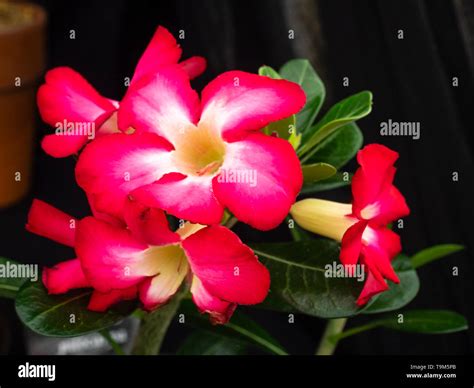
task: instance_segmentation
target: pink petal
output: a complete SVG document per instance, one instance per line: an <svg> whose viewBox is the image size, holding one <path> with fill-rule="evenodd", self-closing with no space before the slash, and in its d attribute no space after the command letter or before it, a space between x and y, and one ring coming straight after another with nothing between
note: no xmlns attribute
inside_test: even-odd
<svg viewBox="0 0 474 388"><path fill-rule="evenodd" d="M197 77L202 74L205 70L207 65L206 59L200 56L194 56L190 58L181 62L180 63L181 68L184 70L190 79L193 79Z"/></svg>
<svg viewBox="0 0 474 388"><path fill-rule="evenodd" d="M92 311L100 312L104 312L110 308L113 305L121 301L126 300L132 300L136 298L137 294L137 286L133 286L126 289L114 290L109 291L111 292L104 293L94 290L88 305L88 309Z"/></svg>
<svg viewBox="0 0 474 388"><path fill-rule="evenodd" d="M50 135L46 135L41 142L41 146L46 153L51 156L57 158L61 158L69 156L78 153L80 150L89 140L87 135L66 135L68 136L52 134Z"/></svg>
<svg viewBox="0 0 474 388"><path fill-rule="evenodd" d="M163 210L148 207L141 204L136 201L128 200L125 209L125 220L129 229L136 238L149 245L159 246L163 245L172 244L180 242L180 236L169 229L169 225Z"/></svg>
<svg viewBox="0 0 474 388"><path fill-rule="evenodd" d="M219 176L215 177L213 181L213 190L219 201L226 207L241 221L247 223L256 229L267 230L274 228L283 221L301 188L303 180L300 163L291 145L285 140L260 134L251 134L244 140L227 144L225 159ZM247 175L248 179L231 179L239 174Z"/></svg>
<svg viewBox="0 0 474 388"><path fill-rule="evenodd" d="M132 80L133 83L145 75L156 72L160 68L168 65L177 64L181 55L182 51L180 47L171 33L166 28L159 26L156 30L152 38L137 64Z"/></svg>
<svg viewBox="0 0 474 388"><path fill-rule="evenodd" d="M179 173L166 174L160 181L141 187L131 193L133 198L147 206L160 208L173 215L179 218L185 219L193 223L210 224L219 223L223 216L223 207L216 198L213 192L211 176L186 176Z"/></svg>
<svg viewBox="0 0 474 388"><path fill-rule="evenodd" d="M68 67L58 67L48 72L45 78L47 82L38 89L37 100L39 111L43 121L54 127L59 123L63 124L65 120L70 123L78 123L85 124L93 122L97 131L102 124L116 109L113 103L101 95L78 73ZM42 143L45 151L55 157L62 157L77 153L87 140L87 136L77 135L58 135L54 134Z"/></svg>
<svg viewBox="0 0 474 388"><path fill-rule="evenodd" d="M118 115L119 128L125 131L130 127L135 128L136 132L150 132L160 135L172 143L174 137L185 131L187 127L197 122L200 111L199 99L197 93L191 88L188 76L179 66L172 66L160 69L160 71L141 78L130 86L122 102Z"/></svg>
<svg viewBox="0 0 474 388"><path fill-rule="evenodd" d="M366 304L372 297L389 289L388 285L383 278L378 272L375 272L375 275L369 271L367 277L366 283L365 283L361 293L358 298L356 302L358 306L362 306Z"/></svg>
<svg viewBox="0 0 474 388"><path fill-rule="evenodd" d="M86 217L78 223L76 238L76 252L82 264L85 275L95 289L101 292L108 292L113 289L123 289L135 285L146 277L156 274L150 267L146 256L147 245L135 239L128 230L116 227L91 217Z"/></svg>
<svg viewBox="0 0 474 388"><path fill-rule="evenodd" d="M381 194L391 186L396 170L393 165L398 158L399 154L382 145L378 144L370 144L358 152L357 159L360 166L357 170L352 180L353 207L353 211L356 216L360 218L370 219L373 215L378 213L378 202ZM367 211L366 207L371 205L372 209ZM367 215L362 214L365 208Z"/></svg>
<svg viewBox="0 0 474 388"><path fill-rule="evenodd" d="M193 273L198 277L208 292L215 297L230 302L241 304L257 304L264 300L268 292L270 284L270 276L268 271L258 260L251 249L242 243L238 236L225 227L219 226L211 226L200 230L187 238L181 243L185 251Z"/></svg>
<svg viewBox="0 0 474 388"><path fill-rule="evenodd" d="M398 283L399 279L391 265L391 260L401 251L400 239L398 235L390 230L385 228L375 229L369 227L364 231L363 238L363 244L362 253L364 260L370 271L374 272L375 271L380 272L383 277Z"/></svg>
<svg viewBox="0 0 474 388"><path fill-rule="evenodd" d="M110 214L118 218L123 218L123 210L128 194L136 188L153 182L160 178L164 173L170 171L169 153L170 147L165 141L153 134L144 133L131 135L117 134L103 136L90 143L81 154L76 167L76 178L78 183L90 197L97 211Z"/></svg>
<svg viewBox="0 0 474 388"><path fill-rule="evenodd" d="M74 247L75 243L75 228L77 220L73 217L38 199L34 199L28 214L28 220L25 228L32 233L42 236L67 246Z"/></svg>
<svg viewBox="0 0 474 388"><path fill-rule="evenodd" d="M43 283L47 289L49 294L62 294L72 289L89 287L90 283L86 279L82 270L81 264L79 259L73 259L59 263L51 268L44 268L42 275L42 279Z"/></svg>
<svg viewBox="0 0 474 388"><path fill-rule="evenodd" d="M304 105L306 100L305 93L297 84L284 80L277 80L254 74L238 71L229 71L219 76L208 84L202 92L202 103L203 109L201 121L219 129L227 141L231 141L243 138L247 132L261 129L271 122L280 120L298 112Z"/></svg>
<svg viewBox="0 0 474 388"><path fill-rule="evenodd" d="M371 220L372 224L376 223L380 225L384 226L391 222L403 217L409 215L410 211L407 205L404 197L394 185L390 185L379 196L377 203L377 212L374 212L374 216Z"/></svg>
<svg viewBox="0 0 474 388"><path fill-rule="evenodd" d="M366 221L360 221L350 227L344 234L341 243L340 259L343 264L348 265L353 265L358 263L360 255L362 248L362 236L365 229L366 229L367 223Z"/></svg>
<svg viewBox="0 0 474 388"><path fill-rule="evenodd" d="M202 284L198 277L193 276L191 291L193 296L193 300L201 313L207 313L210 315L210 319L213 324L226 324L230 319L238 304L227 302L210 294Z"/></svg>

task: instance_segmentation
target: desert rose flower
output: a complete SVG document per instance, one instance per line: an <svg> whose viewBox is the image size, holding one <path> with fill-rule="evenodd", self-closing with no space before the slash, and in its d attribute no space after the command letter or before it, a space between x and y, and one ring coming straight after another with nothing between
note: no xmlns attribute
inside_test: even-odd
<svg viewBox="0 0 474 388"><path fill-rule="evenodd" d="M199 224L218 224L226 207L241 221L261 230L268 230L277 226L286 216L302 186L302 171L297 155L288 141L263 134L258 131L270 123L287 117L299 111L305 103L305 94L298 84L239 71L229 71L219 76L204 88L200 101L196 92L192 89L185 73L176 67L168 67L143 77L129 88L121 104L118 114L119 127L123 130L133 127L136 131L133 135L115 134L102 137L85 148L76 167L76 177L79 184L91 198L98 210L120 217L128 194L145 205L161 209L177 217Z"/></svg>
<svg viewBox="0 0 474 388"><path fill-rule="evenodd" d="M193 299L199 311L209 313L212 323L227 323L238 304L254 304L262 302L268 293L270 280L268 271L258 260L250 248L243 244L233 232L222 226L206 226L187 223L175 233L169 229L164 211L147 208L135 202L128 201L125 211L127 229L89 216L77 222L75 230L70 228L71 217L39 201L35 201L30 212L27 229L48 238L74 246L78 259L67 261L43 272L43 281L50 293L63 293L72 288L92 287L94 291L89 308L102 311L122 299L133 299L137 293L146 310L152 310L167 302L176 292L186 278L190 280Z"/></svg>
<svg viewBox="0 0 474 388"><path fill-rule="evenodd" d="M39 89L37 96L38 108L43 121L56 128L56 134L46 135L42 142L42 146L46 153L55 157L65 157L76 153L91 139L109 133L119 132L117 126L117 111L119 103L101 96L79 73L68 67L59 67L47 72L44 83ZM158 27L151 41L137 64L131 83L132 84L147 74L155 71L162 66L176 65L181 55L181 49L172 35L164 27ZM191 79L199 75L205 70L206 63L203 57L192 57L178 64Z"/></svg>
<svg viewBox="0 0 474 388"><path fill-rule="evenodd" d="M33 233L70 247L75 247L75 241L76 227L78 220L71 216L36 198L33 202L28 215L28 222L25 228ZM72 289L81 288L92 288L91 284L85 276L79 259L75 258L73 259L64 261L56 265L52 268L44 268L42 275L42 281L50 294L62 294ZM138 291L136 285L128 288L122 289L111 290L107 292L93 291L87 308L94 311L102 312L107 310L111 306L119 301L135 299Z"/></svg>
<svg viewBox="0 0 474 388"><path fill-rule="evenodd" d="M397 234L387 228L387 224L409 214L409 209L403 196L393 184L394 175L396 171L394 164L399 154L379 144L372 144L363 148L357 155L357 160L360 165L352 180L352 191L353 199L352 204L347 204L318 199L305 199L294 204L291 210L291 214L295 221L303 228L318 234L341 242L340 261L346 265L363 264L367 273L367 279L363 289L357 301L358 305L364 305L375 295L388 289L386 278L398 284L399 280L391 265L391 261L401 250L400 238Z"/></svg>

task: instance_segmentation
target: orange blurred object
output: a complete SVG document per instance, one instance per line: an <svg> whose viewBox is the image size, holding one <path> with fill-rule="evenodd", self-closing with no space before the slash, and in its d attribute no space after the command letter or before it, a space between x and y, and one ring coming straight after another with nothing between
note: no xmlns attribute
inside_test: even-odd
<svg viewBox="0 0 474 388"><path fill-rule="evenodd" d="M0 2L0 207L5 207L21 199L28 191L31 179L32 155L35 124L35 97L37 82L44 69L45 28L46 20L46 13L41 7L27 3L10 3Z"/></svg>

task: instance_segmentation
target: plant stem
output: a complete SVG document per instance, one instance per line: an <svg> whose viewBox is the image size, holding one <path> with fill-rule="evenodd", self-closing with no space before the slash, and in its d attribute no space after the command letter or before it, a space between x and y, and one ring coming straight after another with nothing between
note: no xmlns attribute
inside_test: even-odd
<svg viewBox="0 0 474 388"><path fill-rule="evenodd" d="M339 341L333 337L337 335L342 332L347 321L347 318L340 318L328 320L326 327L318 347L315 353L317 355L333 355Z"/></svg>
<svg viewBox="0 0 474 388"><path fill-rule="evenodd" d="M122 348L113 338L110 333L107 329L104 329L99 331L99 332L108 343L109 343L113 350L116 355L125 355L125 353Z"/></svg>
<svg viewBox="0 0 474 388"><path fill-rule="evenodd" d="M148 314L142 319L139 330L134 343L132 354L137 355L155 355L159 354L163 341L170 325L180 305L181 301L187 293L188 289L187 287L182 286L166 305L160 307L156 310Z"/></svg>

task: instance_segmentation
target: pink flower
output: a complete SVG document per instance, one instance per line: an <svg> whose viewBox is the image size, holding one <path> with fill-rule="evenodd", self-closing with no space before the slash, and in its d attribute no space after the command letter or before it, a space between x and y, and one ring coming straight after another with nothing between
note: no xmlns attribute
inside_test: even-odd
<svg viewBox="0 0 474 388"><path fill-rule="evenodd" d="M29 213L27 229L37 234L74 247L78 258L58 264L53 268L43 270L43 281L49 292L54 294L66 292L73 288L92 287L94 291L88 309L103 311L121 299L133 299L138 295L145 309L152 310L167 302L175 293L186 278L190 280L193 299L200 311L209 313L213 323L224 323L229 320L237 304L254 304L262 302L268 293L270 281L268 270L260 263L250 248L243 244L235 234L225 227L196 225L187 223L176 232L169 230L164 212L157 209L151 209L132 201L127 202L124 215L128 228L121 227L92 217L87 217L78 221L39 200L35 200Z"/></svg>
<svg viewBox="0 0 474 388"><path fill-rule="evenodd" d="M46 153L55 157L65 157L77 153L90 139L109 133L119 132L117 126L117 116L116 112L119 106L117 101L110 100L100 95L80 74L68 67L59 67L47 72L45 79L46 83L39 88L37 99L39 110L43 121L56 128L55 134L45 136L42 142L42 146ZM155 72L159 68L177 64L181 55L181 49L172 35L164 27L158 27L151 41L137 64L131 83L131 85L147 74ZM179 65L191 79L199 75L205 70L206 63L203 57L193 57L179 64Z"/></svg>
<svg viewBox="0 0 474 388"><path fill-rule="evenodd" d="M191 87L188 78L180 68L168 67L143 77L131 86L121 104L118 114L119 127L125 131L134 127L135 131L132 135L118 134L104 136L87 146L76 165L76 177L79 184L88 194L98 211L107 212L118 218L122 217L124 205L129 194L144 205L161 209L177 217L201 224L216 224L220 222L225 207L241 221L261 230L268 230L277 226L286 216L302 186L302 171L297 155L288 141L262 134L258 131L270 123L287 117L299 111L305 103L305 94L297 84L284 80L278 80L239 71L230 71L219 76L205 87L200 101L197 94Z"/></svg>
<svg viewBox="0 0 474 388"><path fill-rule="evenodd" d="M317 199L306 199L298 202L291 208L291 213L296 222L302 227L313 232L341 242L341 248L340 259L343 264L348 265L363 264L367 274L367 279L363 289L357 301L358 305L364 305L375 295L388 289L386 278L398 284L399 280L391 265L391 261L401 250L400 238L397 234L387 228L387 224L409 214L409 209L403 196L393 184L394 177L396 170L394 164L399 154L379 144L372 144L365 147L358 153L357 158L360 167L356 172L352 180L352 188L353 200L352 205Z"/></svg>

